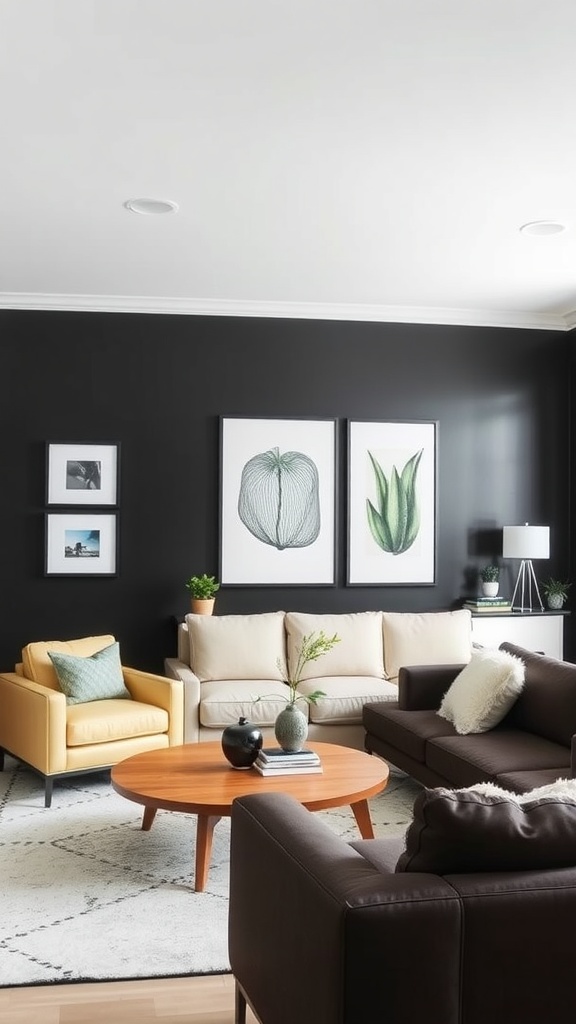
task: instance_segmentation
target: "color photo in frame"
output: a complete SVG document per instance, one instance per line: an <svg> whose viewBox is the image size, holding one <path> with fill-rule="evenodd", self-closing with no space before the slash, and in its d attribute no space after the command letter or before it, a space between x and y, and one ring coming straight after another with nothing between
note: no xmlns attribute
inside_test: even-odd
<svg viewBox="0 0 576 1024"><path fill-rule="evenodd" d="M91 513L46 513L45 575L70 576L117 576L118 552L118 530L116 513L89 512Z"/></svg>

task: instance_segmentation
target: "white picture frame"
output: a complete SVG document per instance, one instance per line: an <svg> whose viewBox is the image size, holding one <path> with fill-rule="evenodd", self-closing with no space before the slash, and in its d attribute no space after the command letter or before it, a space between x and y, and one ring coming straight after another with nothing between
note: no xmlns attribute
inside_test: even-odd
<svg viewBox="0 0 576 1024"><path fill-rule="evenodd" d="M434 585L436 572L436 487L437 421L408 422L404 421L348 421L348 527L347 586L392 585ZM395 513L398 505L408 513Z"/></svg>
<svg viewBox="0 0 576 1024"><path fill-rule="evenodd" d="M89 506L117 506L119 490L119 445L115 443L55 443L49 442L46 446L46 505L51 506L55 505L66 506L76 505Z"/></svg>
<svg viewBox="0 0 576 1024"><path fill-rule="evenodd" d="M85 513L63 512L45 514L45 576L73 576L77 577L100 576L114 577L118 575L118 514L92 511Z"/></svg>
<svg viewBox="0 0 576 1024"><path fill-rule="evenodd" d="M337 436L335 419L255 418L233 416L220 418L220 583L232 586L336 586L336 534Z"/></svg>

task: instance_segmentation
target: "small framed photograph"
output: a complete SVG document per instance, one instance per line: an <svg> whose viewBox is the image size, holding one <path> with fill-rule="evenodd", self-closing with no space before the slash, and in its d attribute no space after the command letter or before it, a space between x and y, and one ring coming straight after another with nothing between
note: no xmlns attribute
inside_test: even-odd
<svg viewBox="0 0 576 1024"><path fill-rule="evenodd" d="M48 443L46 447L46 505L57 505L117 506L118 502L119 486L119 444L77 443Z"/></svg>
<svg viewBox="0 0 576 1024"><path fill-rule="evenodd" d="M66 576L105 576L112 577L118 575L118 518L116 513L93 512L89 513L62 513L46 513L45 548L45 575Z"/></svg>

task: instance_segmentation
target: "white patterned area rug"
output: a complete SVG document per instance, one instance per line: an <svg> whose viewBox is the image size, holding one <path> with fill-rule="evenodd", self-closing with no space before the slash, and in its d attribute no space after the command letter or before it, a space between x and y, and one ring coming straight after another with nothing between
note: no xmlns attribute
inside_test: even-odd
<svg viewBox="0 0 576 1024"><path fill-rule="evenodd" d="M196 817L160 810L149 833L141 830L142 808L112 791L107 772L55 782L51 809L44 808L43 781L34 773L7 757L5 771L0 773L0 986L225 973L229 970L227 932L230 818L223 818L215 828L212 860L206 890L201 894L192 890ZM369 802L376 835L397 835L405 832L420 785L400 773L392 775L386 791ZM318 812L335 832L351 839L359 836L350 808Z"/></svg>

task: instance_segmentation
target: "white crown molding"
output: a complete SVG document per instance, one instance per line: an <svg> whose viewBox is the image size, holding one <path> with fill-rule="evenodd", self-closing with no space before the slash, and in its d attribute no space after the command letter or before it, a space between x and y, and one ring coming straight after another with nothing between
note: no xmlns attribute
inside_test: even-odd
<svg viewBox="0 0 576 1024"><path fill-rule="evenodd" d="M0 293L0 309L59 311L123 312L135 313L284 318L290 319L356 321L497 327L567 331L576 325L576 310L566 315L516 311L400 306L388 306L335 303L308 303L176 298L124 296L71 295L20 293Z"/></svg>
<svg viewBox="0 0 576 1024"><path fill-rule="evenodd" d="M572 310L564 315L564 320L566 325L566 329L570 330L576 326L576 310Z"/></svg>

